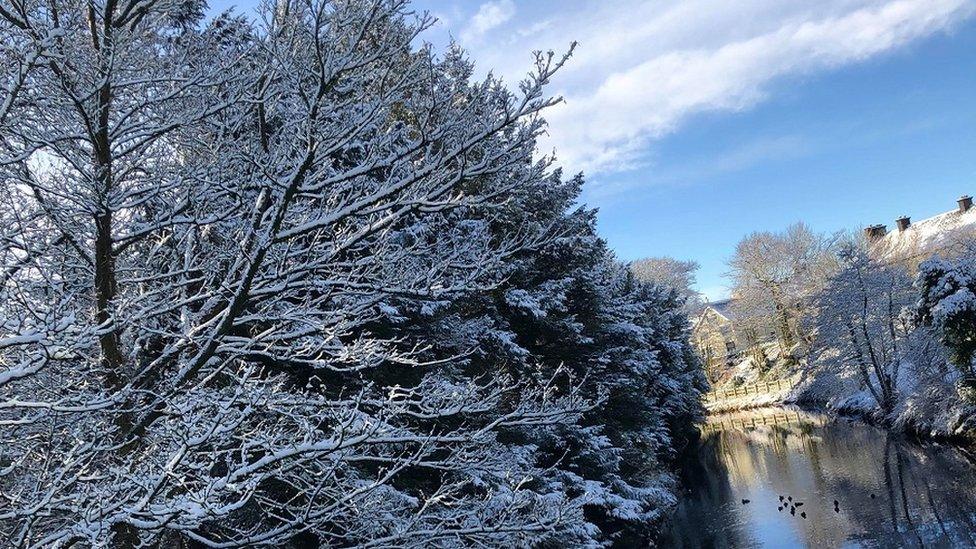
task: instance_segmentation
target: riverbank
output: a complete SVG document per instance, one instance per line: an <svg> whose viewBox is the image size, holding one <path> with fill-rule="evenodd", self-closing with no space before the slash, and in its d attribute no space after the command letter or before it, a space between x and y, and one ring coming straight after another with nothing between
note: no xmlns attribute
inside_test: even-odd
<svg viewBox="0 0 976 549"><path fill-rule="evenodd" d="M789 378L751 384L743 386L735 386L730 389L718 389L710 395L715 395L714 399L705 399L704 407L709 414L716 414L733 412L783 404L791 395L798 382L798 378ZM752 390L758 387L762 390ZM738 394L741 389L743 394Z"/></svg>
<svg viewBox="0 0 976 549"><path fill-rule="evenodd" d="M897 414L885 414L880 408L843 403L839 405L821 401L797 399L783 402L782 404L797 406L805 410L826 413L836 417L858 420L889 431L907 434L923 440L950 443L969 450L976 449L976 413L971 410L964 414L947 408L950 418L917 415L909 413Z"/></svg>
<svg viewBox="0 0 976 549"><path fill-rule="evenodd" d="M973 398L964 398L960 373L941 359L935 359L926 367L910 364L896 370L895 403L890 411L883 410L872 393L854 373L829 367L826 363L807 363L812 358L801 353L791 353L791 360L770 351L768 355L774 358L764 369L757 368L749 357L730 367L714 385L710 394L714 398L705 402L705 408L711 415L773 406L794 404L839 416L856 417L887 428L927 438L976 444L976 405ZM758 392L757 387L767 389Z"/></svg>
<svg viewBox="0 0 976 549"><path fill-rule="evenodd" d="M821 409L833 414L858 418L892 430L909 433L924 438L944 441L948 440L970 444L976 441L976 405L962 396L957 377L948 376L931 379L918 379L905 374L899 380L895 403L891 410L887 411L881 408L869 391L855 381L822 372L798 384L783 402Z"/></svg>
<svg viewBox="0 0 976 549"><path fill-rule="evenodd" d="M976 446L976 406L965 401L959 394L959 390L951 383L928 384L918 392L900 392L897 403L892 411L885 413L876 403L868 391L848 382L825 384L822 379L803 379L782 390L759 394L746 395L706 404L708 414L725 414L778 406L795 405L805 409L840 417L857 418L873 425L923 438L954 443L972 447Z"/></svg>

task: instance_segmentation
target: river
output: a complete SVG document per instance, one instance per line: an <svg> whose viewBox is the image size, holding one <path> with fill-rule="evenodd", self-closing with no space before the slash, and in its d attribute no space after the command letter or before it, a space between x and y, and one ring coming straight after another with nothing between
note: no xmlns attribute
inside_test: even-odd
<svg viewBox="0 0 976 549"><path fill-rule="evenodd" d="M794 409L770 408L746 413L710 417L700 440L682 460L681 480L684 484L677 510L662 546L679 548L840 547L976 547L976 466L966 454L952 446L912 440L860 422L846 419L835 419Z"/></svg>

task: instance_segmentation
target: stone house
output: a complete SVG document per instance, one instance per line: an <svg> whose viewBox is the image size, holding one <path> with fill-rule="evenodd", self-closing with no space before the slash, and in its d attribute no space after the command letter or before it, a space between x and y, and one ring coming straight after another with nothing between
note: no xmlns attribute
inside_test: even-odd
<svg viewBox="0 0 976 549"><path fill-rule="evenodd" d="M721 367L730 365L742 356L744 352L755 346L756 338L738 321L734 298L720 301L707 303L692 324L692 342L705 364L707 373L713 382L718 377Z"/></svg>
<svg viewBox="0 0 976 549"><path fill-rule="evenodd" d="M707 304L692 323L691 341L705 364L706 371L711 381L716 381L728 367L748 357L761 364L766 363L768 347L778 341L775 332L762 333L751 323L741 318L736 309L736 299L732 298Z"/></svg>

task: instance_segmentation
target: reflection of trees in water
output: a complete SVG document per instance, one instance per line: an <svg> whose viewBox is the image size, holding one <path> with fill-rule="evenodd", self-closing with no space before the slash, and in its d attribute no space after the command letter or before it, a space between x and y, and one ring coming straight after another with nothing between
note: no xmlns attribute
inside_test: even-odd
<svg viewBox="0 0 976 549"><path fill-rule="evenodd" d="M924 544L915 527L908 504L908 497L906 492L904 458L901 450L897 444L893 444L890 436L886 436L883 462L885 483L888 494L888 504L892 525L905 524L907 541L916 542L922 547ZM891 456L893 446L894 450L896 471L892 471ZM896 501L900 503L903 512L902 517L898 517ZM914 540L910 538L913 533ZM898 532L898 527L893 529Z"/></svg>
<svg viewBox="0 0 976 549"><path fill-rule="evenodd" d="M921 447L889 434L885 438L885 450L883 463L888 494L891 524L899 526L895 530L904 545L913 544L923 547L935 542L974 543L972 532L976 532L973 515L976 510L976 498L972 484L960 485L958 479L972 476L972 466L958 454L935 448L938 452L936 457L922 451ZM939 498L933 494L933 485L939 492Z"/></svg>
<svg viewBox="0 0 976 549"><path fill-rule="evenodd" d="M717 522L734 502L734 492L726 466L729 456L725 454L720 438L712 436L702 440L698 448L692 448L682 460L681 480L683 484L684 494L678 508L672 518L672 532L680 535L666 540L665 547L708 547L720 548L729 547L743 547L753 545L748 532L738 528L719 528Z"/></svg>
<svg viewBox="0 0 976 549"><path fill-rule="evenodd" d="M727 430L704 437L698 449L687 458L682 476L693 494L682 504L676 529L683 546L724 547L755 545L757 525L734 515L741 512L736 495L756 488L805 497L811 520L787 523L809 545L831 547L853 542L876 546L974 546L976 527L976 471L958 450L931 444L919 444L867 425L840 420L822 426L815 420L788 426L767 426L741 431ZM840 500L842 513L834 514L832 500Z"/></svg>

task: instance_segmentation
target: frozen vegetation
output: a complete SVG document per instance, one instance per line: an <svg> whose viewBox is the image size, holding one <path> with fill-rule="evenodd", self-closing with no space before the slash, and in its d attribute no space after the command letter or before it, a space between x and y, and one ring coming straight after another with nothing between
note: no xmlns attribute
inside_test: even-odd
<svg viewBox="0 0 976 549"><path fill-rule="evenodd" d="M545 89L567 57L538 53L534 71L512 90L495 79L473 80L471 64L457 47L437 56L417 39L431 21L400 0L279 1L256 18L228 14L205 20L202 1L128 0L20 2L0 12L0 492L0 543L16 546L342 546L383 547L645 544L674 500L670 464L689 425L701 416L702 371L688 343L684 300L677 292L636 279L595 234L595 213L577 204L582 177L565 177L535 151L545 110L556 102Z"/></svg>
<svg viewBox="0 0 976 549"><path fill-rule="evenodd" d="M917 232L940 244L936 249L918 247L918 239L910 231L875 242L843 235L827 238L793 228L784 233L751 235L740 247L732 264L736 284L741 288L741 324L758 333L775 333L775 340L757 343L732 365L716 375L719 389L779 379L799 380L791 390L740 396L709 407L713 410L730 410L784 402L812 404L838 412L856 414L901 429L936 437L973 438L976 433L976 378L973 367L976 354L976 242L971 231L972 211L959 211L932 218L941 224L939 238L926 221ZM899 239L911 247L898 250Z"/></svg>
<svg viewBox="0 0 976 549"><path fill-rule="evenodd" d="M940 437L973 437L976 432L976 378L973 373L976 326L976 262L970 248L962 255L948 260L936 258L923 262L917 269L913 280L905 266L897 262L873 260L857 252L846 255L843 269L833 280L822 300L818 322L823 340L812 360L808 380L794 398L803 401L817 402L839 411L861 414L917 433Z"/></svg>

